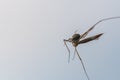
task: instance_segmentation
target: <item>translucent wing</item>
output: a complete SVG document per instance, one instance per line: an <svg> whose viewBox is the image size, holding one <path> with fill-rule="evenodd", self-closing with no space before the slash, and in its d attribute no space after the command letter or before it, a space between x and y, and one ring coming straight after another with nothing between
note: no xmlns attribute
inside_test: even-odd
<svg viewBox="0 0 120 80"><path fill-rule="evenodd" d="M104 34L102 33L100 34L86 38L78 42L80 43L77 44L81 44L89 42L97 39Z"/></svg>

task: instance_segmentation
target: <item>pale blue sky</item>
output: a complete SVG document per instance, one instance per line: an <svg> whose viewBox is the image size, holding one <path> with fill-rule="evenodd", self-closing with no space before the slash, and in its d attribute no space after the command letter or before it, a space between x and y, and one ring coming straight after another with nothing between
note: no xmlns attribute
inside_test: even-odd
<svg viewBox="0 0 120 80"><path fill-rule="evenodd" d="M0 80L87 80L80 62L76 56L75 60L71 60L69 64L67 63L68 57L68 53L64 45L62 40L65 38L66 39L72 36L74 32L78 29L78 33L82 33L90 27L99 20L105 18L116 16L120 16L120 0L0 0ZM120 80L120 52L119 47L120 49L120 19L115 19L117 20L112 20L104 22L96 26L96 28L87 36L91 36L100 33L105 33L99 40L91 42L87 44L81 45L78 46L78 50L83 60L89 76L91 80ZM71 59L74 51L71 44L69 44L71 51Z"/></svg>

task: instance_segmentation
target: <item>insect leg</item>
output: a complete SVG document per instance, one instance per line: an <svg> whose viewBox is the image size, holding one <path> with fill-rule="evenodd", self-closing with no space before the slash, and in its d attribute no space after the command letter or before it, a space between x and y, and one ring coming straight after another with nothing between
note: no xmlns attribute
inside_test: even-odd
<svg viewBox="0 0 120 80"><path fill-rule="evenodd" d="M96 23L84 33L81 35L81 38L85 38L87 35L95 26L104 21L115 19L116 19L120 18L120 16L116 16L118 17L113 17L102 19L100 20Z"/></svg>
<svg viewBox="0 0 120 80"><path fill-rule="evenodd" d="M78 57L81 62L83 68L86 76L88 80L90 80L89 76L88 75L83 62L75 46L75 50L78 56Z"/></svg>
<svg viewBox="0 0 120 80"><path fill-rule="evenodd" d="M88 29L85 33L82 34L80 39L85 38L90 31L94 29L93 28L96 26L92 26L92 27Z"/></svg>
<svg viewBox="0 0 120 80"><path fill-rule="evenodd" d="M74 49L74 54L72 60L74 60L76 52Z"/></svg>
<svg viewBox="0 0 120 80"><path fill-rule="evenodd" d="M70 61L70 51L68 46L67 46L66 42L69 42L69 40L64 40L66 39L63 40L65 45L67 49L69 54L68 57L68 64Z"/></svg>

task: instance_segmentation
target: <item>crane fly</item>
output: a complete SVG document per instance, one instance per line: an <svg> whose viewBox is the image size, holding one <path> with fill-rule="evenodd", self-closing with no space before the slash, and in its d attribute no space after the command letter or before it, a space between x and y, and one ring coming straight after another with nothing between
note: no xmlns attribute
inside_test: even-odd
<svg viewBox="0 0 120 80"><path fill-rule="evenodd" d="M111 18L107 18L100 20L87 30L87 31L80 35L80 34L75 33L71 38L67 39L65 39L63 40L65 45L67 49L69 54L68 61L69 63L70 59L70 50L66 43L67 42L73 43L71 44L73 45L75 49L74 55L74 57L76 52L79 59L81 62L83 68L86 76L88 80L90 80L89 76L88 75L83 62L82 59L79 54L77 50L77 46L80 44L83 44L91 41L96 40L102 36L104 34L102 33L89 37L86 38L86 37L90 31L94 29L96 25L97 25L101 22L108 20L120 18L120 17L109 17Z"/></svg>

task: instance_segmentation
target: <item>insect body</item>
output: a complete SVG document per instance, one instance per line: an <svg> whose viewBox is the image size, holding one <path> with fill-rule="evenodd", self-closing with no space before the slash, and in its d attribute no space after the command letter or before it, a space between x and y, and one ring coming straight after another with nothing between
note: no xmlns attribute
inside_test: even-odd
<svg viewBox="0 0 120 80"><path fill-rule="evenodd" d="M80 60L83 67L83 68L88 80L90 80L90 79L87 73L82 60L78 52L76 47L80 44L86 43L97 39L104 34L102 33L86 38L87 34L98 24L103 21L106 21L107 20L120 18L120 17L113 17L104 19L101 20L96 23L84 33L80 35L81 34L76 34L76 33L70 38L69 39L65 39L63 40L65 45L66 45L67 51L68 49L69 54L68 63L70 59L70 51L66 43L67 42L68 42L72 43L73 47L74 45L75 51L76 52L79 59ZM74 54L75 56L75 53Z"/></svg>
<svg viewBox="0 0 120 80"><path fill-rule="evenodd" d="M71 39L72 39L72 42L73 46L77 47L76 46L78 45L80 37L80 34L74 34Z"/></svg>

